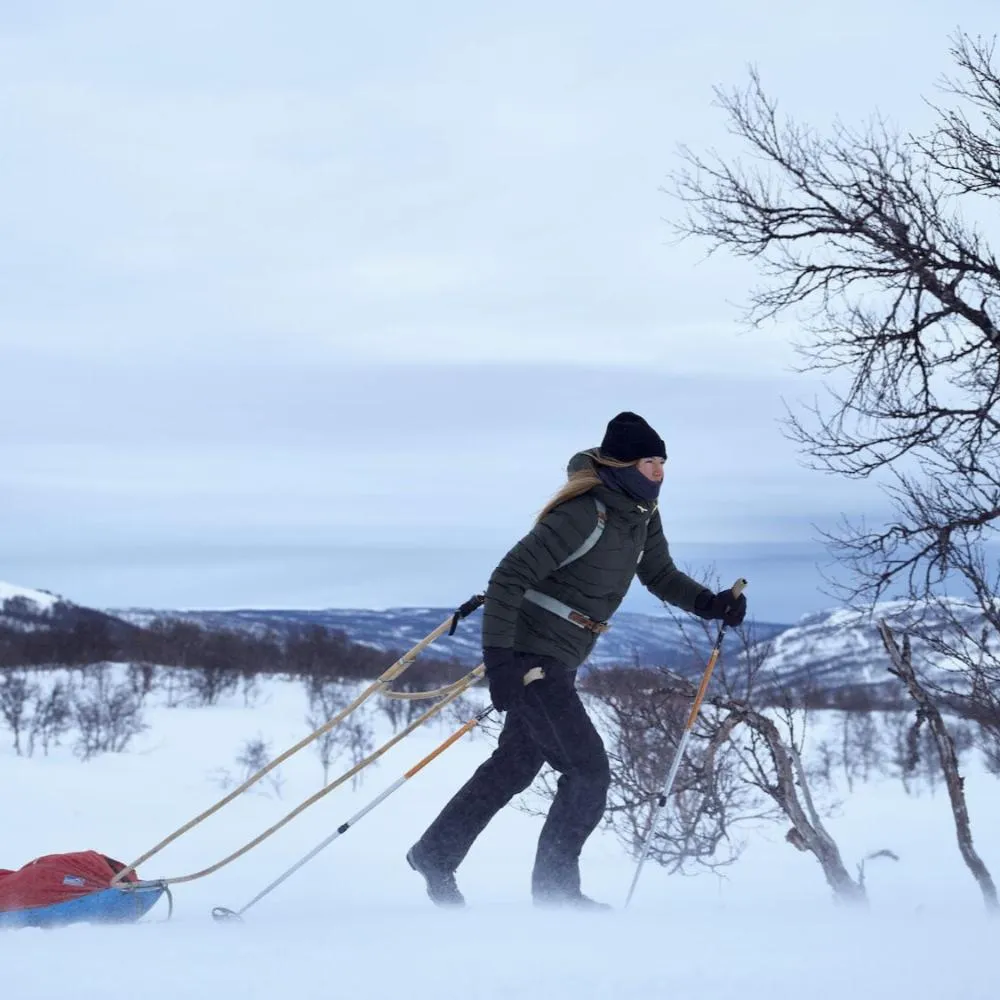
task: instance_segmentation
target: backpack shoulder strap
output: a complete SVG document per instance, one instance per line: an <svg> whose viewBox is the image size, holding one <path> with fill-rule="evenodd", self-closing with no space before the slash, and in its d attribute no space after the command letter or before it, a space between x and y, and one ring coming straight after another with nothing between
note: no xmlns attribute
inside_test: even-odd
<svg viewBox="0 0 1000 1000"><path fill-rule="evenodd" d="M560 563L558 567L560 569L581 558L594 548L601 536L605 528L607 520L607 510L605 505L599 498L593 497L597 510L597 522L594 529L577 550Z"/></svg>

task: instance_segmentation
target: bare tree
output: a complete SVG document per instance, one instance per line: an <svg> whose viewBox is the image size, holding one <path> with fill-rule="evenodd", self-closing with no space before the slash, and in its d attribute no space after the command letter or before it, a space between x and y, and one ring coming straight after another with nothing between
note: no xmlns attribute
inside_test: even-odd
<svg viewBox="0 0 1000 1000"><path fill-rule="evenodd" d="M368 704L364 705L357 710L339 727L343 735L343 744L347 752L351 767L357 765L376 748L375 735ZM352 788L356 788L363 783L368 769L364 769L354 774L351 779Z"/></svg>
<svg viewBox="0 0 1000 1000"><path fill-rule="evenodd" d="M320 736L316 741L317 750L324 773L324 785L328 783L331 765L341 752L345 753L351 766L358 764L375 749L375 737L370 702L362 705L337 725ZM311 730L315 730L337 714L353 700L349 686L344 683L313 676L307 684L310 708L306 721ZM364 770L352 776L352 788L363 782Z"/></svg>
<svg viewBox="0 0 1000 1000"><path fill-rule="evenodd" d="M863 782L868 782L873 772L878 770L883 754L883 739L878 720L878 715L871 710L848 713L850 736L844 751L851 757L855 771Z"/></svg>
<svg viewBox="0 0 1000 1000"><path fill-rule="evenodd" d="M240 768L241 775L240 782L244 782L257 772L264 768L271 759L270 745L259 733L257 737L247 739L234 760Z"/></svg>
<svg viewBox="0 0 1000 1000"><path fill-rule="evenodd" d="M742 846L731 837L733 828L744 821L784 817L792 824L786 839L797 849L814 854L838 900L853 903L865 902L864 861L859 864L857 877L852 877L824 820L813 789L816 775L804 765L802 753L808 712L794 708L789 696L778 709L766 711L754 706L772 649L770 644L756 642L752 621L736 635L698 720L689 760L683 764L660 831L656 831L649 855L676 871L692 863L711 868L732 862ZM586 687L604 703L606 731L613 733L611 823L625 844L635 851L646 833L650 804L656 799L696 690L694 684L663 669L620 671L632 680L623 684L604 670L588 680ZM768 686L766 696L773 700L780 693Z"/></svg>
<svg viewBox="0 0 1000 1000"><path fill-rule="evenodd" d="M1000 912L996 887L989 871L973 846L971 827L964 790L964 782L959 772L959 764L953 739L935 702L918 678L913 664L911 647L908 636L904 634L901 647L885 620L879 623L881 635L892 662L890 671L904 682L911 697L917 705L917 726L925 720L931 729L944 773L955 823L959 849L965 862L980 888L987 908L992 913Z"/></svg>
<svg viewBox="0 0 1000 1000"><path fill-rule="evenodd" d="M317 730L341 711L350 703L351 699L344 685L336 681L313 677L307 684L310 711L306 718L307 726L313 731ZM328 785L331 765L336 756L341 738L337 731L337 726L320 735L314 743L323 771L323 785Z"/></svg>
<svg viewBox="0 0 1000 1000"><path fill-rule="evenodd" d="M793 847L814 854L838 900L861 903L867 898L860 868L858 878L851 877L836 843L824 824L801 753L800 712L790 709L777 712L777 719L745 702L717 694L708 698L670 801L651 842L649 856L673 871L686 871L693 866L716 869L735 861L744 845L732 835L737 826L748 821L783 817L792 823L787 838ZM611 733L612 788L609 794L609 823L626 846L636 853L647 833L651 804L656 800L695 692L694 685L674 674L626 669L599 672L588 684L588 691L600 700L605 732Z"/></svg>
<svg viewBox="0 0 1000 1000"><path fill-rule="evenodd" d="M415 703L404 699L385 697L379 699L379 709L385 714L393 733L397 732L409 721L407 718L410 707ZM396 690L407 690L402 684L397 684Z"/></svg>
<svg viewBox="0 0 1000 1000"><path fill-rule="evenodd" d="M872 710L845 709L839 710L840 736L835 745L833 740L822 740L817 747L816 754L821 764L821 777L827 784L831 783L833 770L837 765L841 768L848 792L853 792L856 780L868 781L872 770L879 765L877 747L879 732Z"/></svg>
<svg viewBox="0 0 1000 1000"><path fill-rule="evenodd" d="M932 596L928 602L929 612L908 625L923 647L936 657L936 670L922 679L928 690L943 707L975 723L979 731L979 743L988 764L1000 755L1000 612L993 592L988 594L987 587L1000 586L1000 579L988 583L985 552L976 553L977 566L967 563L961 575L978 591L974 602ZM967 559L972 553L964 552L962 559Z"/></svg>
<svg viewBox="0 0 1000 1000"><path fill-rule="evenodd" d="M188 671L186 667L164 666L159 669L158 684L164 695L164 705L168 708L180 707L189 699L190 695L188 680Z"/></svg>
<svg viewBox="0 0 1000 1000"><path fill-rule="evenodd" d="M937 647L958 665L937 697L960 701L994 747L1000 747L1000 569L985 548L1000 528L1000 266L977 220L994 219L1000 189L1000 80L991 43L959 33L950 46L958 76L944 81L934 126L923 135L901 135L880 119L859 130L836 124L827 135L781 117L754 70L747 88L716 93L731 130L758 165L682 150L684 165L674 174L674 190L690 209L679 230L758 264L765 283L750 296L746 316L752 324L788 316L805 331L799 346L805 369L841 379L844 389L830 388L826 401L789 416L788 429L814 467L856 480L873 477L883 485L893 513L883 526L844 523L827 538L852 575L840 592L850 601L868 607L889 594L905 598L907 631ZM953 599L961 591L972 604Z"/></svg>
<svg viewBox="0 0 1000 1000"><path fill-rule="evenodd" d="M134 691L143 698L147 697L152 691L156 685L157 677L157 666L147 662L134 662L129 664L127 674Z"/></svg>
<svg viewBox="0 0 1000 1000"><path fill-rule="evenodd" d="M242 670L240 673L240 686L243 699L243 704L245 708L253 707L260 695L260 687L258 675L250 670Z"/></svg>
<svg viewBox="0 0 1000 1000"><path fill-rule="evenodd" d="M688 683L665 670L651 671L632 667L597 671L587 679L586 691L594 700L598 722L607 739L611 779L606 815L608 823L632 854L638 855L649 829L652 805L658 798L690 709L693 690ZM740 777L741 764L733 742L727 712L708 706L699 717L667 808L650 840L649 857L674 873L698 868L717 870L737 861L744 844L734 833L739 824L764 816L762 800ZM554 790L549 783L545 790L547 798Z"/></svg>
<svg viewBox="0 0 1000 1000"><path fill-rule="evenodd" d="M216 704L222 696L234 692L239 685L240 675L236 669L208 665L187 668L184 675L187 689L196 705L205 707Z"/></svg>
<svg viewBox="0 0 1000 1000"><path fill-rule="evenodd" d="M865 902L866 898L862 867L856 880L847 870L836 842L826 828L815 802L809 779L801 758L801 744L796 741L794 718L789 710L783 715L784 733L773 719L746 704L730 702L726 706L730 711L729 727L731 732L742 722L750 731L749 748L746 755L748 781L773 801L792 824L785 839L799 850L812 853L819 863L826 879L838 900L850 903Z"/></svg>
<svg viewBox="0 0 1000 1000"><path fill-rule="evenodd" d="M29 724L30 716L28 709L32 701L37 695L37 685L30 677L27 671L22 669L10 669L0 672L0 713L11 731L15 753L20 756L23 752L21 740L22 735Z"/></svg>
<svg viewBox="0 0 1000 1000"><path fill-rule="evenodd" d="M85 761L102 752L121 752L126 749L132 739L146 728L142 718L143 698L127 680L115 683L111 667L102 664L84 668L82 679L73 696L72 707L73 718L78 734L74 749L78 756Z"/></svg>
<svg viewBox="0 0 1000 1000"><path fill-rule="evenodd" d="M259 734L255 737L247 739L234 760L240 768L239 784L247 781L251 776L265 767L272 758L270 743ZM280 767L273 770L266 776L265 780L277 798L281 798L286 780ZM226 771L222 775L224 786L234 783Z"/></svg>
<svg viewBox="0 0 1000 1000"><path fill-rule="evenodd" d="M32 756L37 745L41 745L44 755L48 755L50 747L59 743L60 739L71 728L74 691L70 678L55 676L45 688L40 684L37 691L28 734L28 756Z"/></svg>
<svg viewBox="0 0 1000 1000"><path fill-rule="evenodd" d="M611 775L606 821L630 851L638 855L649 831L651 815L681 738L695 691L691 684L668 668L646 669L637 665L589 673L582 687L594 701L599 723L606 736ZM668 805L651 837L648 855L673 873L697 868L719 870L738 860L744 845L737 833L739 826L771 815L762 797L739 775L742 767L731 733L728 710L706 703L698 717ZM718 662L712 686L732 697L749 698L753 692L760 661L771 647L756 642L752 621L730 640L738 646ZM668 608L693 661L707 658L716 636L712 624ZM550 799L556 790L550 775L544 774L542 785L543 798ZM719 590L717 579L705 583Z"/></svg>

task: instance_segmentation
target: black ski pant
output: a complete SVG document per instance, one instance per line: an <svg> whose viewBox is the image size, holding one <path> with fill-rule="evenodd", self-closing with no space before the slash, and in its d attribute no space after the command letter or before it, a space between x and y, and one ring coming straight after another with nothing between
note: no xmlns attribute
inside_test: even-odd
<svg viewBox="0 0 1000 1000"><path fill-rule="evenodd" d="M497 748L444 808L414 847L425 863L454 872L494 815L513 798L528 788L545 762L560 773L557 790L540 834L532 876L532 891L535 899L556 899L580 894L579 856L583 845L603 816L610 779L608 759L601 738L589 717L575 688L575 671L548 657L523 655L518 657L526 668L541 666L546 676L525 686L521 699L509 708Z"/></svg>

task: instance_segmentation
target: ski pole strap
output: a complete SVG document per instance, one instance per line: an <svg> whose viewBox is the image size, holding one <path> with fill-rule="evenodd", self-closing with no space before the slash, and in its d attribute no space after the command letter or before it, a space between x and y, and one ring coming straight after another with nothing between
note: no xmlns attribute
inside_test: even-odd
<svg viewBox="0 0 1000 1000"><path fill-rule="evenodd" d="M467 617L476 611L485 602L485 594L476 594L461 605L454 613L448 635L454 635L458 625L459 621Z"/></svg>

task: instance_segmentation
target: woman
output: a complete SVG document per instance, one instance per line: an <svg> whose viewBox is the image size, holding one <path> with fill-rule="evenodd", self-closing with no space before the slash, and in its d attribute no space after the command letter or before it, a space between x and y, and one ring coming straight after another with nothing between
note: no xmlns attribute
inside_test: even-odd
<svg viewBox="0 0 1000 1000"><path fill-rule="evenodd" d="M605 748L575 689L575 674L626 594L634 575L659 599L705 618L722 619L734 627L745 618L746 601L726 590L715 595L676 568L668 550L656 504L666 455L664 441L640 416L624 411L610 421L600 448L577 454L568 465L568 481L544 508L531 532L509 551L492 574L486 594L483 627L484 662L493 706L507 713L497 748L457 793L406 856L410 866L424 877L429 897L438 905L464 905L454 874L479 833L510 799L528 788L545 762L560 772L557 791L540 835L532 876L532 895L536 904L605 908L580 892L579 857L583 844L603 816L610 777Z"/></svg>

